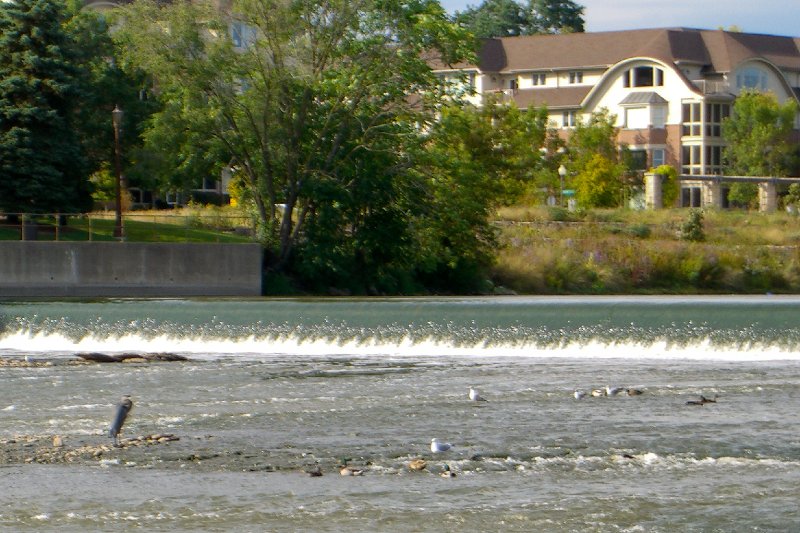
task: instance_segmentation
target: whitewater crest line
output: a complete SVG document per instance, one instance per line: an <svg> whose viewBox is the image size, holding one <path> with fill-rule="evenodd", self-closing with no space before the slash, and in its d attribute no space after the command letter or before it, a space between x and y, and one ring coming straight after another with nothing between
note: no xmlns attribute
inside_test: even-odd
<svg viewBox="0 0 800 533"><path fill-rule="evenodd" d="M754 342L715 343L708 339L693 339L678 345L659 338L648 342L628 340L585 339L565 340L557 344L547 344L528 339L471 343L440 336L387 338L383 336L310 338L306 335L214 337L206 335L144 335L132 332L121 335L87 335L77 338L58 332L15 331L0 334L0 356L69 356L85 352L154 354L169 352L188 356L194 359L217 359L223 357L235 357L245 359L267 359L276 357L311 358L342 357L407 357L430 358L442 357L473 358L585 359L591 360L618 359L665 361L677 360L716 361L756 361L785 360L800 361L800 351L788 349L785 345Z"/></svg>

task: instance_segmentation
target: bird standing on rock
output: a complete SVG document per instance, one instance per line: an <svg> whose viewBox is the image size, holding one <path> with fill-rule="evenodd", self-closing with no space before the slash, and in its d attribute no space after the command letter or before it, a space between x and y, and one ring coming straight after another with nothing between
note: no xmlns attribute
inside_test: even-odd
<svg viewBox="0 0 800 533"><path fill-rule="evenodd" d="M114 446L119 447L119 435L128 415L132 408L133 404L129 395L124 395L119 405L118 405L116 414L111 426L109 429L109 437L114 440Z"/></svg>

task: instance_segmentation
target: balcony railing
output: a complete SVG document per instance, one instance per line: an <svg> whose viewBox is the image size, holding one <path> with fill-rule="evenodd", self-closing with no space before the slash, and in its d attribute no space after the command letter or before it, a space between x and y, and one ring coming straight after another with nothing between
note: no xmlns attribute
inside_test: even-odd
<svg viewBox="0 0 800 533"><path fill-rule="evenodd" d="M730 94L730 84L724 81L702 80L692 80L692 82L704 95L721 94Z"/></svg>

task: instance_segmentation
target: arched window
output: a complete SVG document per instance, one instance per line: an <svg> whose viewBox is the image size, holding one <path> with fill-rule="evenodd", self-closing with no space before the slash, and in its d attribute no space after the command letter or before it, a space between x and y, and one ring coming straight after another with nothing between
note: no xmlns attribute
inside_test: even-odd
<svg viewBox="0 0 800 533"><path fill-rule="evenodd" d="M736 76L736 86L740 89L756 89L767 90L767 76L765 72L760 69L754 67L750 67L738 72Z"/></svg>

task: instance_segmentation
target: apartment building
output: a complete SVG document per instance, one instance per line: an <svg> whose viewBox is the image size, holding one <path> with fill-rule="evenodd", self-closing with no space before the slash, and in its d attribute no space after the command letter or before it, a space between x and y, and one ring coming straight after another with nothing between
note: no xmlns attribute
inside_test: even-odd
<svg viewBox="0 0 800 533"><path fill-rule="evenodd" d="M723 140L721 136L721 121L730 114L733 100L744 89L771 91L782 102L800 98L800 38L701 29L672 28L500 38L485 40L476 65L433 65L439 75L474 89L473 103L480 106L487 94L499 93L502 101L514 102L521 108L547 106L552 125L568 135L569 129L593 112L606 108L617 117L621 143L628 144L641 169L670 163L682 174L713 175L721 173Z"/></svg>

